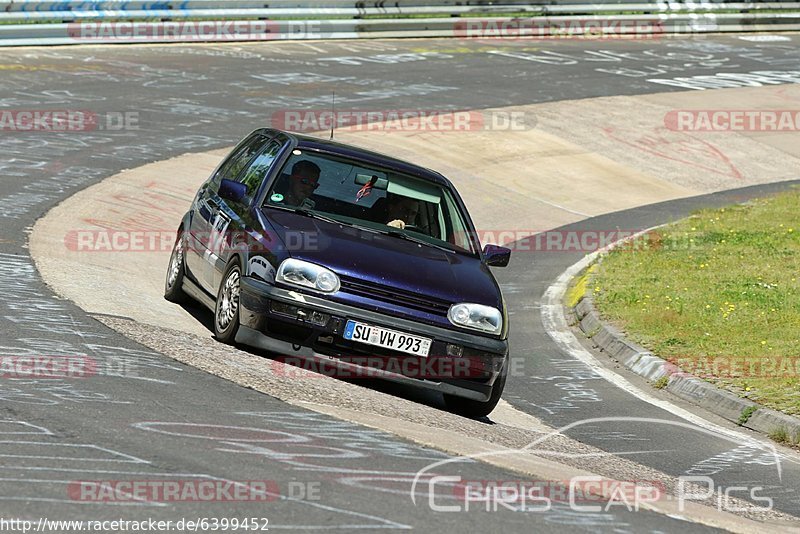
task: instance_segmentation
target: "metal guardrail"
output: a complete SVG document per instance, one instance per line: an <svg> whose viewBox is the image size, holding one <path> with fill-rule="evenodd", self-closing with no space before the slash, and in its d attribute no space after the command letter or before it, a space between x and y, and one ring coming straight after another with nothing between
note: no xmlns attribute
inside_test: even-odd
<svg viewBox="0 0 800 534"><path fill-rule="evenodd" d="M273 12L278 16L300 14L306 12L335 14L339 12L356 13L378 13L396 11L405 13L473 11L477 12L516 11L556 14L579 12L585 14L618 11L716 11L723 10L796 9L798 2L775 1L767 0L751 2L725 1L647 1L631 2L624 0L587 4L582 0L571 1L560 0L556 3L537 2L528 0L477 1L441 0L430 2L421 2L414 0L397 0L368 2L349 0L309 0L301 2L294 0L86 0L0 0L0 13L72 13L98 11L124 11L222 9L265 9Z"/></svg>
<svg viewBox="0 0 800 534"><path fill-rule="evenodd" d="M427 2L420 0L383 0L364 1L342 0L115 0L1 0L0 11L53 11L61 9L103 10L112 9L177 9L211 7L221 8L232 7L270 7L294 9L308 8L357 7L365 8L370 7L380 8L399 7L403 8L415 6L448 7L466 5L474 7L489 7L499 4L504 5L535 6L541 8L588 4L585 0L533 0L506 0L499 2L492 0L436 0ZM672 1L642 0L638 2L627 0L606 0L592 4L600 6L616 6L624 4L648 4L665 8L671 5L685 5L691 9L695 9L733 2L738 0L708 1Z"/></svg>
<svg viewBox="0 0 800 534"><path fill-rule="evenodd" d="M315 17L345 16L356 18L368 16L437 15L501 14L513 12L529 13L533 15L554 15L573 14L592 15L623 11L669 13L688 11L713 13L725 10L752 11L775 10L800 10L800 2L716 3L698 9L698 4L677 4L661 6L657 4L630 3L590 5L544 5L507 3L488 5L477 4L445 5L399 5L376 7L355 7L351 1L341 6L329 5L325 7L291 7L272 2L265 8L265 3L249 0L198 0L155 2L148 0L114 0L99 2L60 2L33 0L23 0L14 2L0 2L0 22L14 22L48 20L59 20L63 21L112 19L123 20L196 18L217 18L221 20L244 17L266 18L289 17L300 19Z"/></svg>
<svg viewBox="0 0 800 534"><path fill-rule="evenodd" d="M409 0L358 2L351 0L102 0L98 1L0 0L0 46L103 43L234 41L296 39L341 39L385 37L536 38L575 36L607 36L611 32L628 35L735 31L800 31L800 2L764 1L751 2L661 1L632 3L612 1L599 4L583 4L562 0L557 5L518 0L501 0L502 4L480 1L439 0L432 2ZM522 12L526 17L501 17Z"/></svg>

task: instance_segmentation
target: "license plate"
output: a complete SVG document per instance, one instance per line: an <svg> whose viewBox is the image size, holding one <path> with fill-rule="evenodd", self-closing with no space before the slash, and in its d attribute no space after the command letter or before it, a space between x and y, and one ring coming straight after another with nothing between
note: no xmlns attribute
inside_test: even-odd
<svg viewBox="0 0 800 534"><path fill-rule="evenodd" d="M427 357L430 349L431 339L420 337L397 331L383 328L359 322L348 320L344 332L344 338L350 340L403 352L419 356Z"/></svg>

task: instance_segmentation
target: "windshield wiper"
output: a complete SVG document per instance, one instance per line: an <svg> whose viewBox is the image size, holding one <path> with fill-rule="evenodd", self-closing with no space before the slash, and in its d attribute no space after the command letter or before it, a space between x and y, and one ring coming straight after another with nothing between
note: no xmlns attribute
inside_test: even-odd
<svg viewBox="0 0 800 534"><path fill-rule="evenodd" d="M443 246L431 243L428 241L415 237L404 232L397 230L393 229L380 232L387 235L399 238L416 243L421 245L430 246L439 249L443 251L452 253L456 251L452 250Z"/></svg>
<svg viewBox="0 0 800 534"><path fill-rule="evenodd" d="M294 212L308 217L326 221L331 223L340 224L340 222L332 218L314 212L309 209L300 207L291 208Z"/></svg>
<svg viewBox="0 0 800 534"><path fill-rule="evenodd" d="M307 208L282 206L271 205L271 207L283 210L292 211L298 214L317 219L334 224L344 225L349 226L354 226L350 223L342 221L323 215L322 215Z"/></svg>

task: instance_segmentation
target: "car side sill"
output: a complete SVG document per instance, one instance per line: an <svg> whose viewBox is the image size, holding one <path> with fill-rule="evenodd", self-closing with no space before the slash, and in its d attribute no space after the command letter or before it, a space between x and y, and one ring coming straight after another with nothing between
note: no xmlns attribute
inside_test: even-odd
<svg viewBox="0 0 800 534"><path fill-rule="evenodd" d="M192 281L185 277L184 277L182 285L184 292L213 312L215 311L216 305L215 301L204 291Z"/></svg>

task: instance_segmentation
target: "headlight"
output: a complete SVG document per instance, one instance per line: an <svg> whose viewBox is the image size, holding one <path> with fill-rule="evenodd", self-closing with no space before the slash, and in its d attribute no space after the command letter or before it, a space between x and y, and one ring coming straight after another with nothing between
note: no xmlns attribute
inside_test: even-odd
<svg viewBox="0 0 800 534"><path fill-rule="evenodd" d="M468 303L453 304L448 311L448 318L451 323L455 325L495 334L501 333L502 329L502 314L498 309L484 305Z"/></svg>
<svg viewBox="0 0 800 534"><path fill-rule="evenodd" d="M283 261L280 265L276 275L276 281L284 282L288 284L307 288L328 293L332 293L336 291L340 288L340 282L338 276L331 271L321 266L305 261L290 258Z"/></svg>

